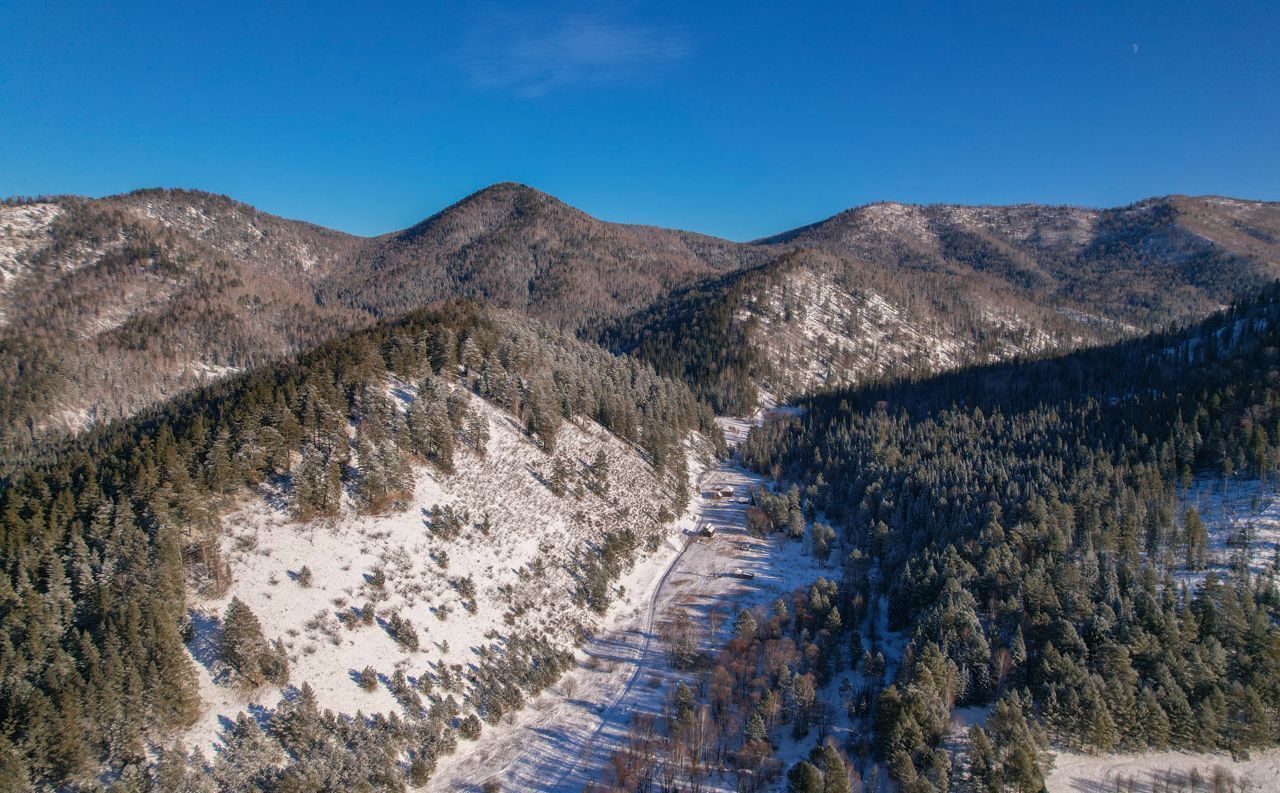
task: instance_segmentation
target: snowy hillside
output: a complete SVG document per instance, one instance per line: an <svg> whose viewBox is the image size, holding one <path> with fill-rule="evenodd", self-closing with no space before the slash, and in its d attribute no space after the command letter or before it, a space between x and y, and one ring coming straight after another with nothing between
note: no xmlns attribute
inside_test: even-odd
<svg viewBox="0 0 1280 793"><path fill-rule="evenodd" d="M894 374L948 370L967 363L1009 358L1078 342L1076 338L1059 338L1008 308L992 306L977 309L976 322L985 328L986 341L981 347L975 334L959 326L953 317L938 317L917 307L907 306L873 288L849 283L836 268L824 266L816 259L809 266L790 269L740 305L736 319L749 329L750 343L761 351L769 366L759 386L782 401L823 387L854 384Z"/></svg>
<svg viewBox="0 0 1280 793"><path fill-rule="evenodd" d="M1248 568L1251 575L1262 581L1273 581L1280 570L1280 497L1273 482L1264 483L1256 479L1223 479L1219 475L1198 476L1192 486L1182 497L1180 519L1183 543L1187 541L1187 511L1192 509L1204 528L1203 551L1193 555L1199 557L1193 568L1188 568L1185 557L1172 560L1176 579L1194 589L1211 571L1224 581L1231 577L1234 569Z"/></svg>
<svg viewBox="0 0 1280 793"><path fill-rule="evenodd" d="M149 190L98 200L63 197L37 202L0 205L0 398L6 409L0 428L0 454L68 430L75 432L102 421L128 416L140 407L310 346L367 320L360 313L316 305L312 285L355 242L355 238L271 216L225 198L197 192Z"/></svg>
<svg viewBox="0 0 1280 793"><path fill-rule="evenodd" d="M291 664L290 685L311 684L321 707L344 713L403 712L394 692L397 671L422 695L435 686L461 700L463 715L473 710L476 665L502 658L513 637L545 637L558 651L572 648L578 635L593 630L603 618L576 598L580 556L597 554L607 535L629 529L639 542L638 557L652 554L679 526L658 520L683 511L674 501L674 472L661 481L641 453L592 422L564 424L552 456L529 440L509 415L472 394L469 405L486 419L491 434L485 456L460 450L453 475L415 465L413 497L406 507L384 516L356 516L348 502L339 517L300 525L289 516L286 494L269 487L246 501L224 519L223 550L230 562L233 583L222 596L197 602L192 617L198 632L190 647L200 667L201 691L206 709L188 741L208 749L239 710L277 702L280 688L266 685L249 694L226 680L216 650L220 616L233 596L247 604L262 622L267 639L282 641ZM438 505L461 517L456 528L432 525L432 509ZM554 495L550 480L558 460L567 472L565 496ZM607 485L592 476L588 468L601 452L608 458ZM686 444L695 471L707 449L697 435ZM397 617L409 623L417 641L393 638ZM366 666L377 670L377 684L363 689L358 678ZM398 388L402 401L412 397Z"/></svg>
<svg viewBox="0 0 1280 793"><path fill-rule="evenodd" d="M26 205L0 206L0 288L21 274L22 260L28 252L48 244L50 226L62 211L60 207L51 203L35 203Z"/></svg>

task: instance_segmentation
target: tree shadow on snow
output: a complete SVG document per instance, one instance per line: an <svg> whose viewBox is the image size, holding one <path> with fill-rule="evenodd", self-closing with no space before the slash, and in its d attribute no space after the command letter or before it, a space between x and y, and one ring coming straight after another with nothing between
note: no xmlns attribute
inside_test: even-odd
<svg viewBox="0 0 1280 793"><path fill-rule="evenodd" d="M208 671L214 682L220 684L226 682L229 672L221 658L222 622L218 616L204 613L193 609L187 612L191 627L191 636L186 645L193 658Z"/></svg>

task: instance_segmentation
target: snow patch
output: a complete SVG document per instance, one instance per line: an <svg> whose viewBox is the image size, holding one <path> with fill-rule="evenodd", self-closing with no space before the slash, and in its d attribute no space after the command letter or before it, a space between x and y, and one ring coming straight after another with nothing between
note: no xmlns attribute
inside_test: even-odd
<svg viewBox="0 0 1280 793"><path fill-rule="evenodd" d="M1132 790L1136 793L1156 793L1167 790L1190 790L1186 782L1194 768L1204 782L1200 790L1209 790L1216 769L1220 768L1244 784L1243 791L1274 791L1280 776L1280 749L1270 749L1253 753L1250 759L1237 761L1224 754L1197 754L1173 751L1135 755L1087 755L1068 752L1055 753L1053 769L1048 773L1045 781L1048 793L1098 793L1115 790ZM1121 787L1121 780L1131 780L1135 783L1133 787ZM1168 779L1173 781L1173 787L1165 786Z"/></svg>

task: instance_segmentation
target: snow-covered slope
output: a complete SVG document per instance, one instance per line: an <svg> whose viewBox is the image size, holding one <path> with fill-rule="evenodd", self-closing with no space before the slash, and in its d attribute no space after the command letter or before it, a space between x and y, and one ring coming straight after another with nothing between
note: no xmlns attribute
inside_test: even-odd
<svg viewBox="0 0 1280 793"><path fill-rule="evenodd" d="M1195 478L1191 487L1181 494L1178 517L1181 530L1185 530L1186 512L1193 508L1202 522L1207 536L1203 563L1189 570L1184 559L1172 559L1175 577L1193 591L1211 571L1224 581L1231 579L1236 568L1247 567L1251 575L1262 581L1275 582L1280 570L1280 495L1274 481L1264 482L1255 478L1223 477L1215 475L1202 475Z"/></svg>
<svg viewBox="0 0 1280 793"><path fill-rule="evenodd" d="M1235 759L1228 754L1194 753L1178 751L1155 752L1137 755L1129 754L1090 755L1067 752L1055 754L1053 767L1044 779L1048 793L1087 793L1093 791L1132 791L1136 793L1162 793L1166 791L1274 791L1280 776L1280 750L1268 749Z"/></svg>
<svg viewBox="0 0 1280 793"><path fill-rule="evenodd" d="M1215 197L1166 196L1112 209L1036 205L974 206L879 203L849 209L823 221L763 240L759 244L800 246L853 258L908 279L930 273L949 273L991 289L1045 305L1084 306L1092 313L1152 329L1172 321L1182 321L1217 309L1251 286L1258 286L1280 276L1280 204Z"/></svg>
<svg viewBox="0 0 1280 793"><path fill-rule="evenodd" d="M27 253L48 244L50 227L62 210L57 204L43 202L22 205L0 206L0 289L21 274L23 265L22 260Z"/></svg>
<svg viewBox="0 0 1280 793"><path fill-rule="evenodd" d="M741 304L736 319L749 329L749 342L762 351L768 365L759 385L768 393L783 401L825 386L846 385L895 374L946 370L966 363L1003 359L1042 351L1080 341L1053 334L1009 308L994 305L977 307L975 320L984 328L983 338L959 326L955 318L913 308L869 286L852 285L831 267L815 266L790 269Z"/></svg>
<svg viewBox="0 0 1280 793"><path fill-rule="evenodd" d="M384 516L358 516L347 506L339 517L300 525L289 517L285 492L268 488L247 499L224 519L223 549L230 563L233 583L222 596L199 601L192 612L196 635L190 647L199 666L205 713L187 737L193 745L211 746L237 711L277 702L281 690L268 684L250 693L225 680L216 650L220 616L233 596L242 600L260 617L267 638L283 641L291 666L290 685L311 684L321 707L344 713L403 712L391 690L397 670L422 691L421 678L430 679L437 692L451 690L467 714L475 669L485 656L498 659L513 636L543 636L558 648L567 649L604 619L575 598L579 556L596 553L607 533L630 529L639 540L638 557L652 554L679 526L659 520L660 511L682 512L673 501L678 465L659 477L640 452L591 422L565 423L552 456L530 441L507 413L472 395L471 406L487 418L491 436L485 456L459 450L452 475L424 466L414 467L414 494L406 508ZM442 537L430 514L436 504L468 514L456 537ZM585 487L586 468L601 451L608 457L608 495ZM387 622L394 613L410 621L420 638L416 651L393 639ZM565 496L553 495L547 480L557 457L571 470ZM367 665L378 671L379 683L372 691L360 687L358 676ZM707 450L696 435L685 445L694 467ZM361 619L367 604L372 604L375 618L368 623ZM298 580L304 567L311 572L309 587Z"/></svg>

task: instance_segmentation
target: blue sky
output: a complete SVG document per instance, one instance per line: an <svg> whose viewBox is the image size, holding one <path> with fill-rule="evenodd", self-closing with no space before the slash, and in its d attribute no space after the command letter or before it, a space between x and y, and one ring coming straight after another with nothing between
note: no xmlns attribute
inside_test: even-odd
<svg viewBox="0 0 1280 793"><path fill-rule="evenodd" d="M341 3L166 4L0 1L0 194L108 194L145 186L184 186L226 193L271 212L367 235L402 228L495 180L524 181L604 219L682 227L737 239L760 237L869 201L1000 203L1023 201L1109 205L1176 191L1280 199L1280 2L802 4L798 3L377 4Z"/></svg>

